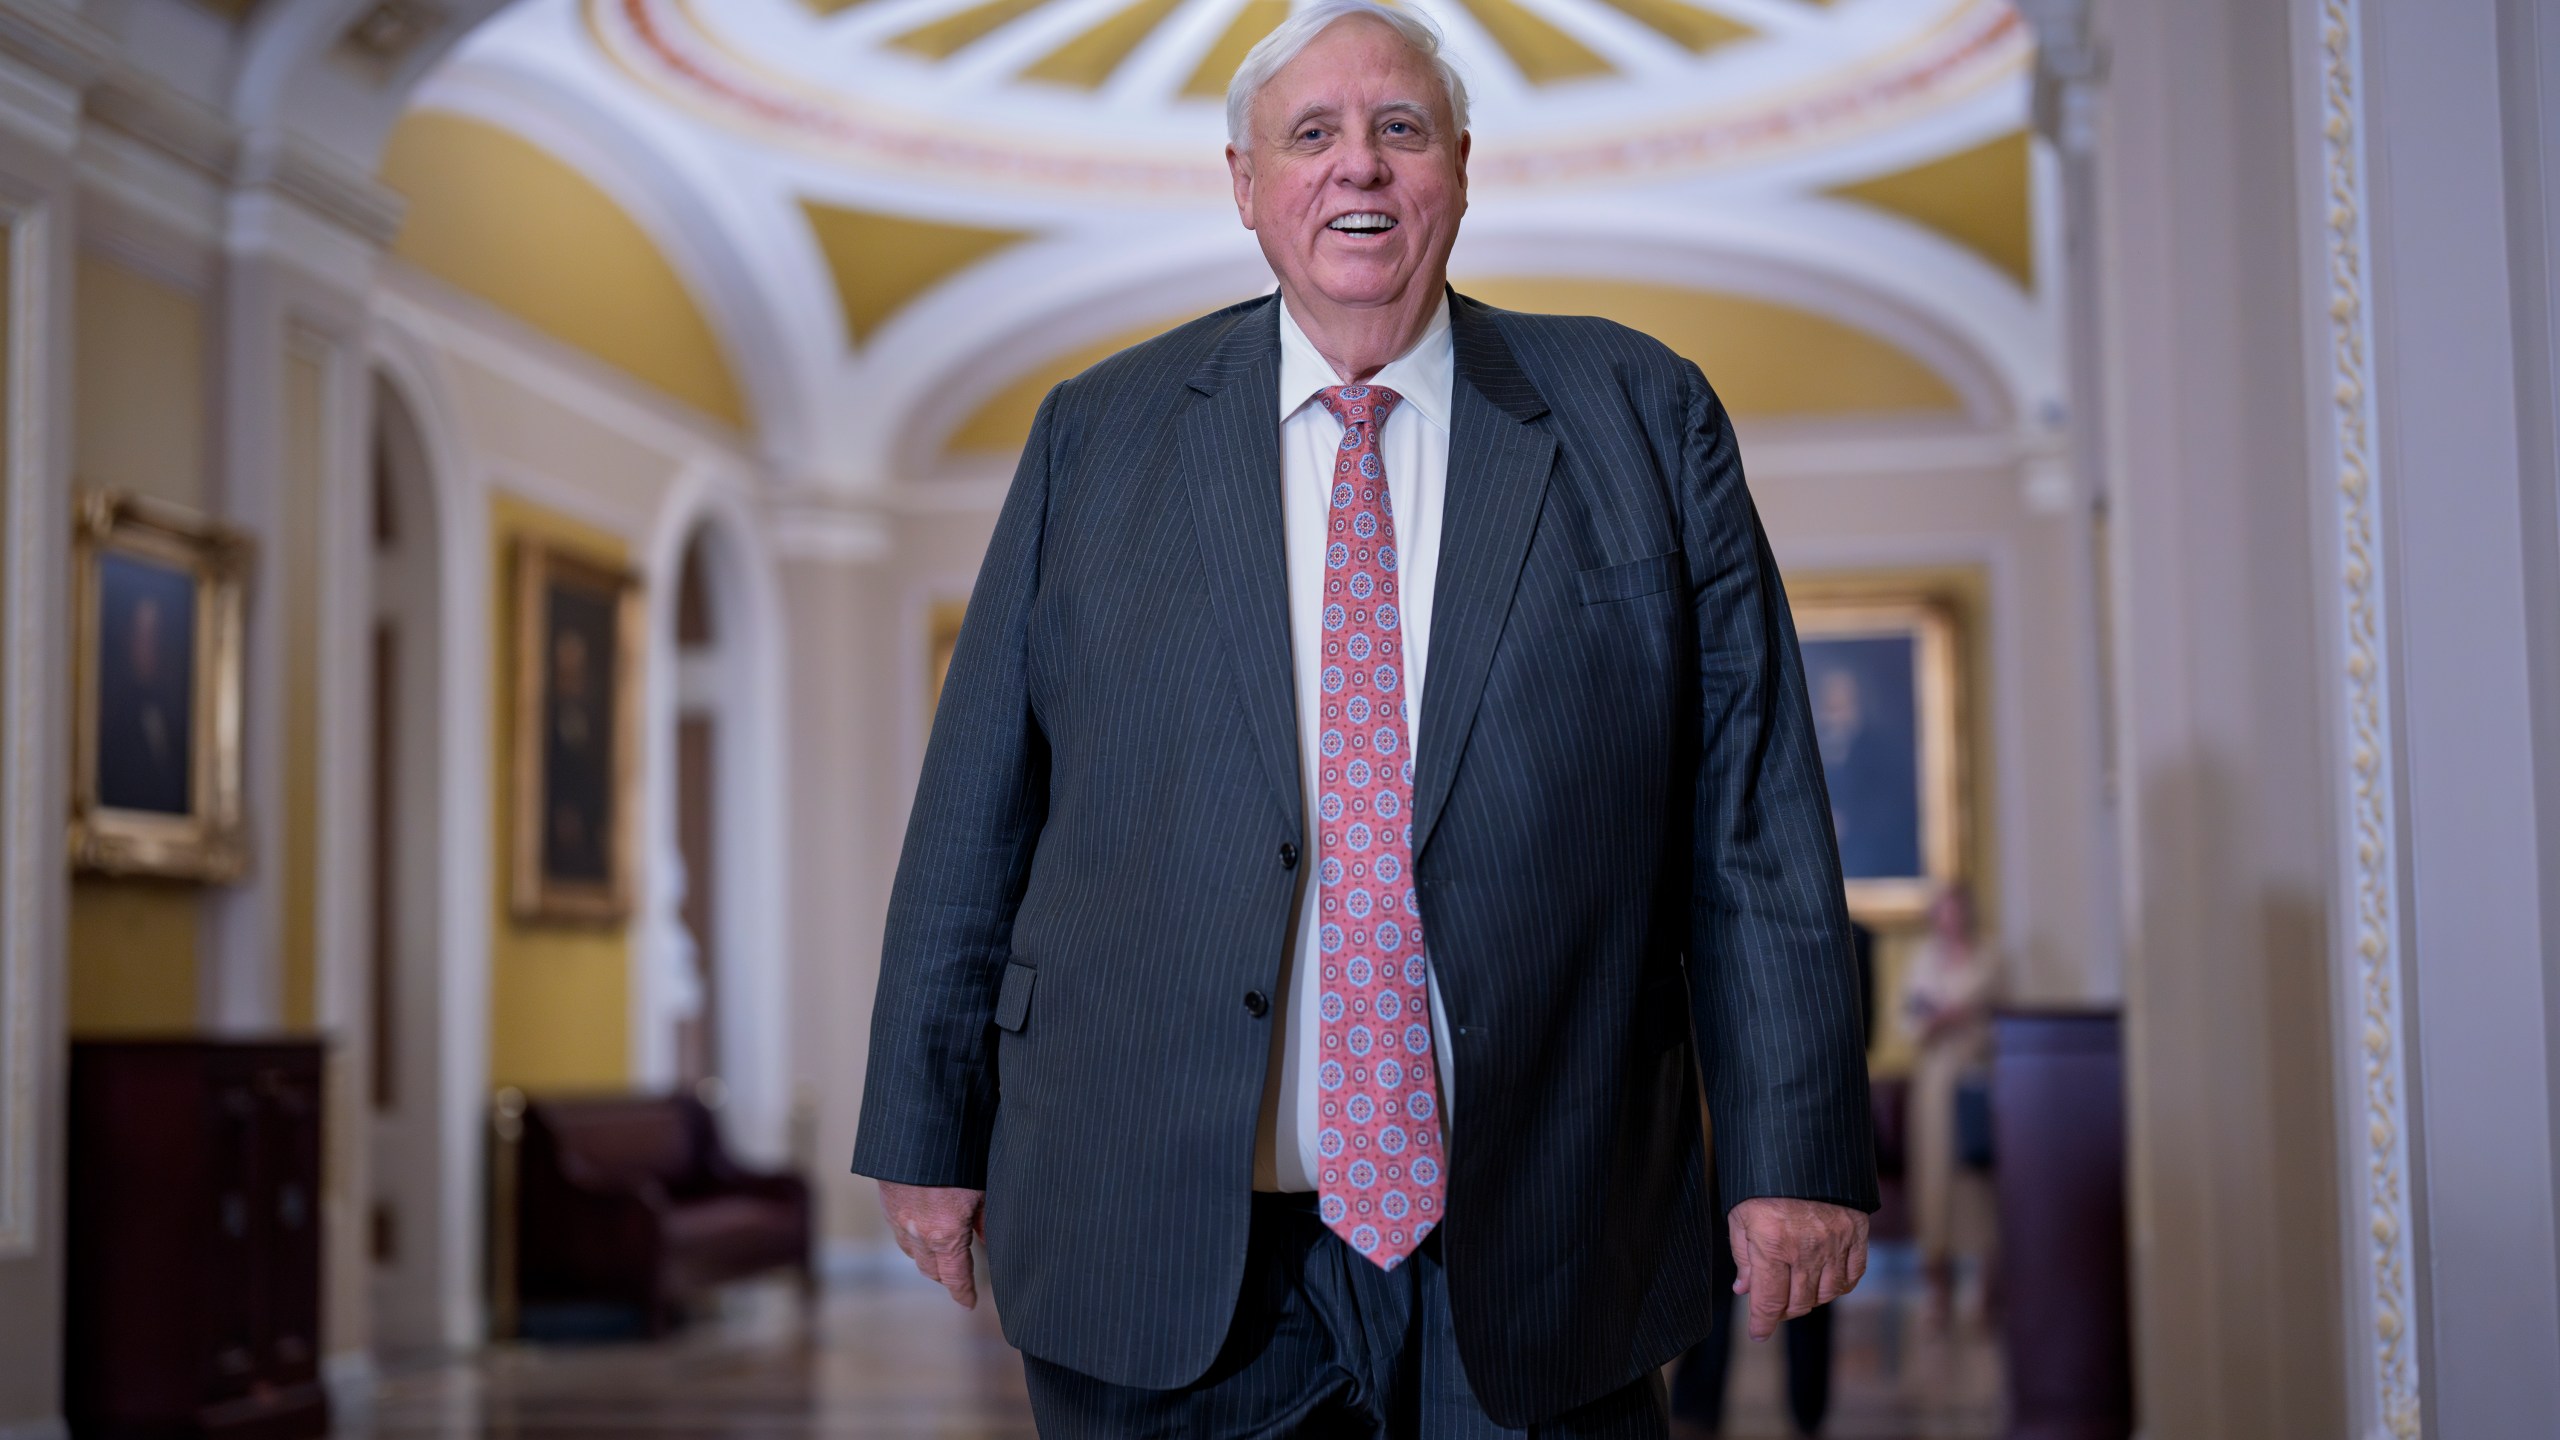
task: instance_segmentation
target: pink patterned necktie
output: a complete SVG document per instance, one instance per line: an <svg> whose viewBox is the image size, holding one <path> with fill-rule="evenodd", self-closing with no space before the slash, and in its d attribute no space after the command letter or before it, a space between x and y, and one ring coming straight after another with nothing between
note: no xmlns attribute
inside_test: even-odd
<svg viewBox="0 0 2560 1440"><path fill-rule="evenodd" d="M1442 1217L1444 1193L1439 1097L1427 987L1429 973L1411 864L1412 753L1404 677L1396 534L1377 436L1401 396L1382 386L1346 385L1319 391L1315 399L1344 426L1330 498L1323 631L1318 940L1321 959L1320 1206L1324 1223L1370 1261L1390 1271L1411 1255Z"/></svg>

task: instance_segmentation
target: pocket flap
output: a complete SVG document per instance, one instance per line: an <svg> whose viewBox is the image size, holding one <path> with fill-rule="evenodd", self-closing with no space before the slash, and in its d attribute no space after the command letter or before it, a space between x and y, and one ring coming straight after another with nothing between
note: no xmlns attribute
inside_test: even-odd
<svg viewBox="0 0 2560 1440"><path fill-rule="evenodd" d="M1583 604L1592 604L1636 598L1669 589L1680 579L1684 555L1677 550L1629 562L1578 571L1577 575Z"/></svg>
<svg viewBox="0 0 2560 1440"><path fill-rule="evenodd" d="M1037 972L1034 967L1016 963L1009 963L1005 974L995 1008L993 1022L998 1028L1018 1033L1024 1028Z"/></svg>

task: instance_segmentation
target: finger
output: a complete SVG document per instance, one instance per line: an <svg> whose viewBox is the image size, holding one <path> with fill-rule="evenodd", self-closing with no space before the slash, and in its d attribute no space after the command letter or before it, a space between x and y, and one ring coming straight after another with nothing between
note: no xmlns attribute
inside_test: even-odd
<svg viewBox="0 0 2560 1440"><path fill-rule="evenodd" d="M1848 1286L1853 1289L1861 1282L1868 1266L1868 1248L1866 1239L1862 1234L1854 1244L1848 1258Z"/></svg>
<svg viewBox="0 0 2560 1440"><path fill-rule="evenodd" d="M1798 1318L1810 1312L1818 1302L1822 1266L1819 1260L1801 1261L1790 1270L1786 1315L1790 1319Z"/></svg>
<svg viewBox="0 0 2560 1440"><path fill-rule="evenodd" d="M1747 1231L1739 1220L1729 1219L1728 1232L1729 1249L1736 1263L1736 1273L1732 1288L1734 1294L1749 1294L1752 1288L1751 1242Z"/></svg>
<svg viewBox="0 0 2560 1440"><path fill-rule="evenodd" d="M1755 1265L1755 1282L1752 1288L1748 1332L1753 1340L1765 1341L1775 1334L1780 1323L1786 1316L1791 1287L1790 1266L1774 1257L1760 1256Z"/></svg>
<svg viewBox="0 0 2560 1440"><path fill-rule="evenodd" d="M965 1308L974 1309L977 1301L972 1252L964 1239L956 1248L946 1252L940 1257L941 1273L939 1278L954 1300Z"/></svg>
<svg viewBox="0 0 2560 1440"><path fill-rule="evenodd" d="M1828 1305L1848 1292L1851 1284L1848 1275L1847 1257L1836 1255L1826 1260L1821 1268L1816 1297L1816 1305Z"/></svg>

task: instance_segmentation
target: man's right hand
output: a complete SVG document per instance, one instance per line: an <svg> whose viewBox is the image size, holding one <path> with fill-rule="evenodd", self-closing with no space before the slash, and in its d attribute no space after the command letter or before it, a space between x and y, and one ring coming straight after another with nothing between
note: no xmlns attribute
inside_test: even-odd
<svg viewBox="0 0 2560 1440"><path fill-rule="evenodd" d="M926 1277L940 1283L961 1306L974 1309L977 1301L971 1245L973 1236L981 1231L984 1191L954 1187L913 1186L884 1180L879 1182L883 1207L899 1247Z"/></svg>

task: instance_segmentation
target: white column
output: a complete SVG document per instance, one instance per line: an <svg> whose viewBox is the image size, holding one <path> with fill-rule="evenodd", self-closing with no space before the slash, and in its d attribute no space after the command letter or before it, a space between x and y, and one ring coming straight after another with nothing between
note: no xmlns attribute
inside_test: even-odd
<svg viewBox="0 0 2560 1440"><path fill-rule="evenodd" d="M2330 1026L2332 838L2322 757L2313 513L2296 161L2317 134L2297 129L2291 80L2300 64L2285 8L2233 0L2103 0L2096 15L2107 66L2097 161L2116 674L2116 755L2124 841L2130 1197L2140 1415L2152 1437L2329 1437L2345 1427L2340 1277L2341 1215Z"/></svg>
<svg viewBox="0 0 2560 1440"><path fill-rule="evenodd" d="M288 920L287 765L315 765L312 872L314 1023L327 1044L327 1184L322 1198L325 1372L342 1404L361 1404L371 1377L369 1091L371 1042L370 851L371 384L367 334L377 261L396 230L398 203L370 179L304 142L273 133L247 135L222 224L227 260L221 319L221 447L216 457L218 515L258 540L262 562L248 602L244 801L258 861L242 884L209 895L205 966L210 1029L247 1033L285 1026L280 966ZM290 492L292 419L305 402L318 429L316 495ZM316 709L308 756L289 751L295 667L303 667ZM287 578L307 566L308 633L295 634Z"/></svg>
<svg viewBox="0 0 2560 1440"><path fill-rule="evenodd" d="M2560 99L2541 88L2560 75L2560 39L2550 7L2472 0L2321 0L2321 25L2358 55L2368 187L2327 201L2362 208L2369 238L2373 511L2382 528L2393 748L2378 763L2399 775L2400 907L2376 933L2407 947L2404 1057L2418 1281L2412 1290L2427 1431L2446 1437L2560 1432L2560 1218L2554 1207L2555 1026L2560 797L2560 616L2548 608L2560 580L2560 538L2552 530L2550 220ZM2378 1357L2390 1348L2379 1332L2365 1336Z"/></svg>
<svg viewBox="0 0 2560 1440"><path fill-rule="evenodd" d="M68 11L52 17L0 16L0 225L7 229L6 326L0 336L0 595L0 870L0 1437L60 1436L66 989L62 963L68 888L60 818L67 813L65 706L59 703L69 677L66 563L70 536L72 316L75 193L70 158L78 139L82 90L105 68L105 38Z"/></svg>
<svg viewBox="0 0 2560 1440"><path fill-rule="evenodd" d="M887 1242L871 1187L849 1175L888 890L910 781L902 755L902 712L921 703L922 649L901 643L905 619L897 588L899 523L871 508L804 492L773 505L769 524L778 556L788 633L791 879L793 952L790 961L792 1088L804 1163L820 1196L822 1241L831 1273L874 1266Z"/></svg>

